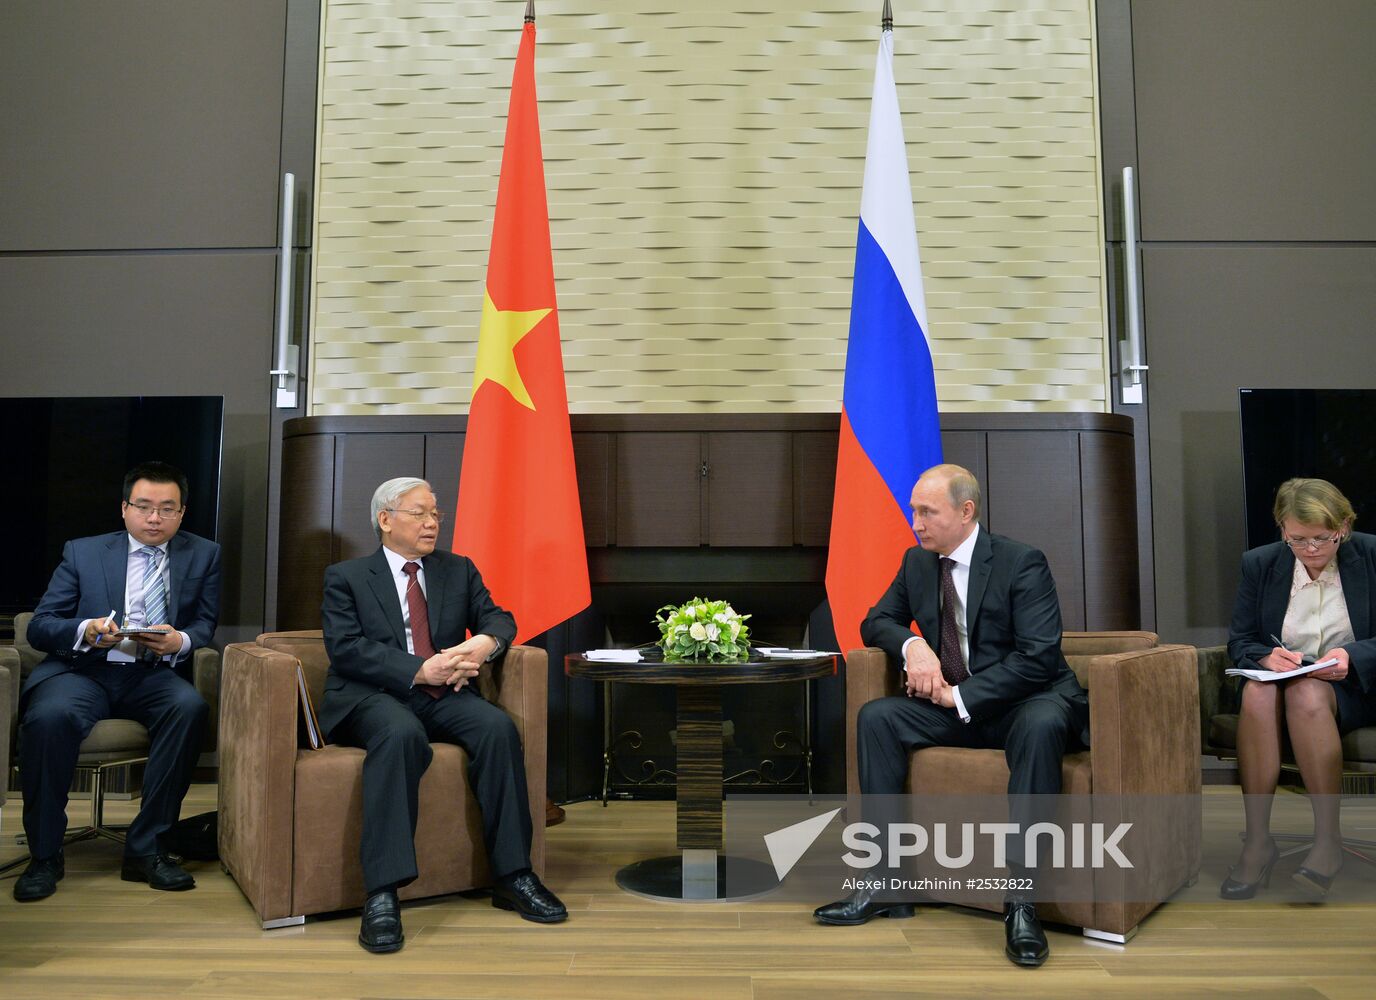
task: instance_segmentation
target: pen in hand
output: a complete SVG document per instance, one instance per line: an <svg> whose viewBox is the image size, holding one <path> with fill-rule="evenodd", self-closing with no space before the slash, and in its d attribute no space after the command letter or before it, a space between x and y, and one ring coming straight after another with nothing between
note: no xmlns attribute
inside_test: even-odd
<svg viewBox="0 0 1376 1000"><path fill-rule="evenodd" d="M1276 645L1276 647L1285 652L1294 654L1295 650L1288 649L1279 637L1272 633L1270 637ZM1295 665L1295 669L1303 665L1303 656L1300 657L1300 662Z"/></svg>
<svg viewBox="0 0 1376 1000"><path fill-rule="evenodd" d="M111 609L106 619L97 626L97 632L93 646L100 646L104 634L103 630L111 624L116 613L115 609Z"/></svg>

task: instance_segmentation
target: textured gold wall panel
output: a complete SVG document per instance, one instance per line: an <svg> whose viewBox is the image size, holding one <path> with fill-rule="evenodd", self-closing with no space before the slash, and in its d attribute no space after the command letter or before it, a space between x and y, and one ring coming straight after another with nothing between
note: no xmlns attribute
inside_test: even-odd
<svg viewBox="0 0 1376 1000"><path fill-rule="evenodd" d="M840 408L854 248L881 0L836 0L809 11L720 0L675 4L630 0L538 0L537 80L568 391L572 411L834 411ZM940 405L943 410L1104 410L1108 408L1091 0L895 0L895 69L909 152ZM463 412L468 405L509 88L525 0L327 0L324 17L310 395L312 414Z"/></svg>

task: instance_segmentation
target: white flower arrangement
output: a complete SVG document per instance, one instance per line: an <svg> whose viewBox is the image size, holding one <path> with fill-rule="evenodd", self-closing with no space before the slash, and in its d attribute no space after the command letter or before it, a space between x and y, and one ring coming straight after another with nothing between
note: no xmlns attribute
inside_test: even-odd
<svg viewBox="0 0 1376 1000"><path fill-rule="evenodd" d="M746 659L749 654L749 627L744 623L751 615L739 615L726 601L711 601L696 597L681 606L666 605L658 610L654 619L661 632L660 645L666 661L690 660L729 661Z"/></svg>

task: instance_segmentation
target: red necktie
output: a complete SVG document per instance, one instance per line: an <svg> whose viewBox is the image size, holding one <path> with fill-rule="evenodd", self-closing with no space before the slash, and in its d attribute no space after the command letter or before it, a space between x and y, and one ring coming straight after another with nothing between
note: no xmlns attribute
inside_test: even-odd
<svg viewBox="0 0 1376 1000"><path fill-rule="evenodd" d="M968 672L961 653L958 630L955 616L958 603L958 597L953 578L954 560L943 556L940 560L940 584L942 604L940 618L939 658L943 677L949 686L954 686L968 678Z"/></svg>
<svg viewBox="0 0 1376 1000"><path fill-rule="evenodd" d="M417 577L420 567L418 563L409 561L403 565L403 572L409 577L406 593L410 622L413 652L424 660L434 655L436 651L431 640L426 599ZM421 684L417 682L415 688L422 690L432 698L438 699L449 689L444 685Z"/></svg>

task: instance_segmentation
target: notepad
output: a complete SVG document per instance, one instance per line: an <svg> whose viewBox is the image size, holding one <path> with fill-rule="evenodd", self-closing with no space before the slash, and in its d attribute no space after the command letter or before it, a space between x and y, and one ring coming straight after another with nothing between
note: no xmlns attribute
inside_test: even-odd
<svg viewBox="0 0 1376 1000"><path fill-rule="evenodd" d="M299 729L310 749L317 750L324 748L324 742L302 665L298 659L296 666L296 677L299 705Z"/></svg>
<svg viewBox="0 0 1376 1000"><path fill-rule="evenodd" d="M1235 667L1225 670L1226 675L1243 677L1261 682L1272 682L1301 676L1338 664L1338 659L1330 658L1325 660L1302 666L1289 671L1280 672L1268 670L1263 668L1247 668Z"/></svg>

